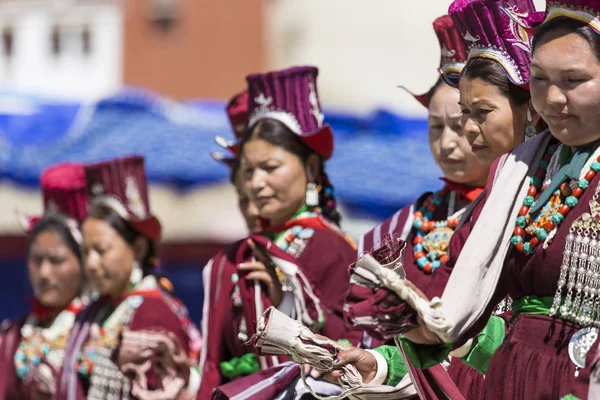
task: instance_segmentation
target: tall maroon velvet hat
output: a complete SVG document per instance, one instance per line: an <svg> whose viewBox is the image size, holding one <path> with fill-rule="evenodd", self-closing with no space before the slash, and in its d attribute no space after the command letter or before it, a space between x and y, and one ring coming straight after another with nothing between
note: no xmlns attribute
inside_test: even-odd
<svg viewBox="0 0 600 400"><path fill-rule="evenodd" d="M226 150L228 150L236 159L240 140L242 139L248 128L248 92L244 91L235 95L229 102L226 107L226 111L235 137L234 141L228 140L220 136L215 136L215 142ZM215 154L220 154L218 153L211 154L215 160L225 162L227 165L227 160L231 159L231 157L215 157Z"/></svg>
<svg viewBox="0 0 600 400"><path fill-rule="evenodd" d="M51 211L56 211L62 214L68 219L69 229L73 229L77 230L77 226L81 224L87 215L87 207L88 201L86 181L85 168L83 164L67 162L52 165L43 171L40 177L40 185L43 197L44 213ZM30 232L42 217L34 217L18 214L19 221L26 232ZM74 234L76 240L81 234Z"/></svg>
<svg viewBox="0 0 600 400"><path fill-rule="evenodd" d="M440 63L439 70L445 74L453 74L460 75L467 59L467 52L463 41L455 28L452 20L447 14L436 19L433 23L433 27L438 39L441 51ZM424 106L428 108L430 101L430 92L422 94L415 94L403 86L401 87L412 95Z"/></svg>
<svg viewBox="0 0 600 400"><path fill-rule="evenodd" d="M303 67L293 67L288 69L260 74L253 74L246 77L248 85L249 105L249 130L262 119L273 119L282 123L300 138L309 147L325 159L329 159L333 153L334 145L333 135L329 125L324 124L324 116L319 101L316 82L319 70L315 67L305 66Z"/></svg>
<svg viewBox="0 0 600 400"><path fill-rule="evenodd" d="M486 58L497 62L505 71L510 81L519 86L528 88L530 72L531 56L531 35L506 14L504 9L520 15L532 15L537 14L532 0L456 0L449 6L449 14L453 21L456 28L465 41L468 51L468 59L475 58ZM451 79L449 83L458 83Z"/></svg>
<svg viewBox="0 0 600 400"><path fill-rule="evenodd" d="M151 214L148 196L148 186L144 166L144 158L140 156L128 156L86 166L86 174L88 193L91 205L99 203L106 205L131 224L132 227L155 242L159 242L161 231L161 225L157 218Z"/></svg>
<svg viewBox="0 0 600 400"><path fill-rule="evenodd" d="M505 12L520 25L530 31L533 32L543 24L558 18L566 18L576 20L584 23L592 28L596 33L600 34L600 0L551 0L546 2L546 10L544 13L526 14L521 14L507 7Z"/></svg>

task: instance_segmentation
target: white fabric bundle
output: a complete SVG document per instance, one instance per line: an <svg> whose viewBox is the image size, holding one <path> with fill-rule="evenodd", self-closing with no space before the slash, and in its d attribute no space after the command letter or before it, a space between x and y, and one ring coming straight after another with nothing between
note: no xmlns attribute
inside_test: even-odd
<svg viewBox="0 0 600 400"><path fill-rule="evenodd" d="M290 356L297 362L301 364L307 364L319 371L326 372L334 369L333 361L338 352L348 348L328 338L316 335L308 329L275 308L269 307L258 322L256 335L253 339L256 347L260 354L273 354ZM307 389L318 399L334 400L347 398L358 399L401 399L413 397L415 392L409 380L403 380L398 387L364 384L360 374L352 364L343 367L343 372L340 382L344 391L340 395L323 397L315 393L306 381L306 377L302 368L302 378Z"/></svg>

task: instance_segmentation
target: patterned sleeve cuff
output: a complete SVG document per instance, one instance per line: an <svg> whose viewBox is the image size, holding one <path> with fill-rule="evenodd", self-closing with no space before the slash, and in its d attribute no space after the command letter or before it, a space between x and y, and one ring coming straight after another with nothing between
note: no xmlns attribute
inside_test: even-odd
<svg viewBox="0 0 600 400"><path fill-rule="evenodd" d="M371 350L367 349L366 351L373 355L377 362L377 371L376 375L371 382L365 382L363 383L374 385L383 385L387 379L388 371L388 367L386 359L382 355L376 351Z"/></svg>

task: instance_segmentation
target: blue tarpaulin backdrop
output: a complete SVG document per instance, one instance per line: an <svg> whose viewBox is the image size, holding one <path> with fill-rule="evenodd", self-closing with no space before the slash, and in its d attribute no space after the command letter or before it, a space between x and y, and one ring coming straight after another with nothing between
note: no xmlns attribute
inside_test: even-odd
<svg viewBox="0 0 600 400"><path fill-rule="evenodd" d="M210 157L209 152L221 150L212 140L215 135L233 137L224 109L224 102L202 100L180 103L139 88L129 88L116 95L92 104L64 103L11 94L0 94L0 178L31 186L37 185L40 172L49 165L64 160L88 162L135 153L145 155L148 175L151 181L170 184L178 190L186 190L226 179L229 171ZM438 169L434 167L428 148L426 120L407 118L382 110L359 116L325 109L326 122L333 126L336 142L336 149L326 168L335 188L337 198L352 211L369 214L383 219L424 192L441 186ZM0 304L11 305L9 310L0 310L0 317L19 314L24 308L21 303L27 283L24 267L4 264ZM200 310L200 269L192 271L167 265L166 270L198 321Z"/></svg>

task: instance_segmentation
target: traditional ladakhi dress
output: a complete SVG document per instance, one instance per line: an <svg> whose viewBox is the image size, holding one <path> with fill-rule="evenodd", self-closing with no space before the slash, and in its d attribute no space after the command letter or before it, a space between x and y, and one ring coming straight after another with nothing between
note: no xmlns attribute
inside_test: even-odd
<svg viewBox="0 0 600 400"><path fill-rule="evenodd" d="M425 193L416 202L405 207L362 237L359 243L359 254L384 246L386 242L401 239L407 242L404 254L403 265L407 279L423 292L427 292L438 272L442 270L448 259L447 250L454 231L467 206L483 192L483 188L474 188L458 184L445 180L446 184L444 188L435 194ZM482 392L483 384L483 375L478 371L455 359L449 365L448 373L463 395L469 399L478 398ZM362 345L367 348L372 347L385 358L388 365L388 376L386 384L395 385L408 372L396 345L375 346L383 343L380 337L375 339L366 334ZM360 310L350 304L359 301L349 295L346 316L351 324L356 325L358 315L352 315L353 310ZM371 323L376 326L379 321L375 318ZM435 226L426 226L435 223Z"/></svg>
<svg viewBox="0 0 600 400"><path fill-rule="evenodd" d="M284 298L279 308L316 331L335 340L346 339L356 346L362 333L348 330L344 324L342 312L343 298L348 288L348 266L355 261L355 249L349 240L331 223L324 218L316 208L314 212L304 207L283 226L271 227L262 234L249 237L265 248L273 261L284 292ZM255 332L255 323L270 304L266 291L258 282L244 280L244 273L238 272L237 265L252 258L252 253L245 238L214 256L204 270L205 295L202 327L204 344L201 359L201 385L199 398L208 398L215 387L239 377L279 364L285 359L274 357L258 357L252 347L245 344Z"/></svg>
<svg viewBox="0 0 600 400"><path fill-rule="evenodd" d="M64 310L56 314L42 305L34 298L31 312L24 319L12 321L5 321L0 328L0 381L0 398L5 400L50 399L54 393L58 374L63 362L67 338L71 331L77 314L83 307L82 302L77 298Z"/></svg>
<svg viewBox="0 0 600 400"><path fill-rule="evenodd" d="M122 354L122 336L126 331L155 333L178 339L178 348L169 348L169 356L153 354L152 361L141 368L135 364L138 360L132 360L132 369L128 371L136 375L135 380L142 388L150 391L163 389L159 385L178 380L176 375L184 378L184 382L179 382L180 386L188 386L189 366L165 371L169 357L176 358L183 352L190 356L190 362L194 363L200 349L199 333L187 316L187 311L180 301L161 289L152 274L144 278L120 299L102 298L95 301L79 314L68 342L64 364L59 377L55 399L103 399L108 398L121 399L140 398L132 394L132 390L135 386L131 378L122 373L123 366L118 362ZM175 395L165 395L165 399L174 399ZM161 357L165 358L160 363L161 367L156 365Z"/></svg>
<svg viewBox="0 0 600 400"><path fill-rule="evenodd" d="M537 233L538 244L531 247L528 209L539 197L542 190L529 189L528 193L533 199L526 199L519 214L527 218L527 235L523 240L511 239L513 243L506 257L503 269L493 297L486 311L477 322L457 343L460 344L484 330L498 303L508 296L512 299L513 316L506 337L490 361L485 380L483 399L556 399L573 395L577 398L587 398L587 386L575 377L582 372L589 378L589 371L581 370L586 351L596 340L596 331L590 328L583 329L577 321L577 316L584 316L587 294L584 298L584 283L590 287L596 287L598 283L593 272L588 274L590 267L585 265L586 251L580 244L582 237L572 225L585 213L590 213L590 201L597 196L600 179L600 152L597 147L584 166L579 179L568 180L568 185L563 184L540 213L540 226L553 227L548 221L558 222L558 227L548 243L543 245L546 235ZM451 254L458 255L465 243L470 230L476 223L486 202L493 190L503 190L494 187L493 178L501 168L498 160L491 166L488 195L477 205L470 223L461 228L451 242ZM568 161L563 146L552 138L534 179L547 181L560 165ZM449 346L422 346L403 340L411 361L418 367L432 358L439 360L449 353ZM427 293L428 297L440 295L454 264L454 255L446 268L441 270L438 279ZM569 301L575 316L565 316L559 309L550 316L555 299L564 304ZM516 246L520 243L528 243L526 252L519 251ZM514 222L520 227L524 226L523 220ZM532 146L529 141L520 146ZM521 229L516 229L515 233L522 233ZM569 282L574 284L569 291ZM558 282L562 290L557 291Z"/></svg>

